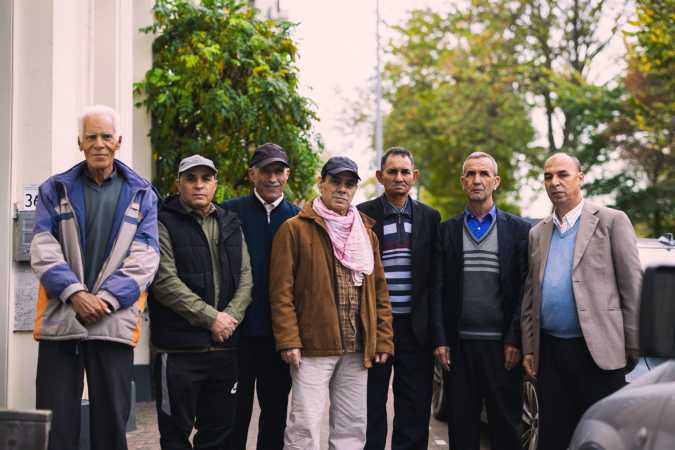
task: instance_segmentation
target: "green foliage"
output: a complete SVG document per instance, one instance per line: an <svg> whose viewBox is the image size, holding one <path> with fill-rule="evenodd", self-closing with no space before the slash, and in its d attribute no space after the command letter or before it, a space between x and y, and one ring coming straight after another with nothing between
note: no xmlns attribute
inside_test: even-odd
<svg viewBox="0 0 675 450"><path fill-rule="evenodd" d="M392 108L385 120L385 146L401 145L413 151L422 174L421 182L425 199L441 210L444 217L460 212L466 200L459 181L463 161L472 151L486 151L498 160L502 183L499 201L501 207L517 211L514 204L520 184L518 164L532 151L534 132L529 120L527 104L518 89L518 74L521 69L513 51L517 38L505 31L505 23L510 19L507 8L491 8L484 2L473 2L472 8L465 10L457 8L446 14L426 10L413 12L406 23L397 29L399 37L389 48L394 60L384 68L387 96Z"/></svg>
<svg viewBox="0 0 675 450"><path fill-rule="evenodd" d="M265 142L275 142L287 150L293 173L289 181L289 197L298 199L307 197L311 191L321 145L312 132L312 121L316 118L311 101L299 95L296 61L297 50L291 36L292 25L286 21L260 19L244 0L204 0L197 2L186 0L157 0L153 9L155 23L142 31L156 35L153 45L153 65L141 82L134 84L135 93L142 98L137 105L144 105L151 114L152 124L150 135L156 167L155 181L161 192L166 193L172 189L178 163L184 156L199 153L214 160L219 170L218 200L247 192L250 188L246 173L249 157L255 147Z"/></svg>
<svg viewBox="0 0 675 450"><path fill-rule="evenodd" d="M638 29L628 34L628 70L624 81L628 95L621 107L621 114L611 121L604 135L609 143L609 147L616 152L626 165L626 170L616 176L595 183L593 187L600 193L614 193L616 205L627 212L640 229L655 237L675 229L675 156L673 152L673 137L675 133L675 48L673 38L675 34L675 1L639 0L637 7L637 19L631 24Z"/></svg>

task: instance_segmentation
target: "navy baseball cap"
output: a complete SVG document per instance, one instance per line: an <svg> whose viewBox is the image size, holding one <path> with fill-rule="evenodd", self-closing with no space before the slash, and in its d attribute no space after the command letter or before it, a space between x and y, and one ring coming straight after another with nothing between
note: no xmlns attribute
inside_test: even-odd
<svg viewBox="0 0 675 450"><path fill-rule="evenodd" d="M325 177L327 175L333 176L343 172L351 172L356 176L358 180L361 180L358 173L358 167L356 163L348 157L340 156L336 156L329 159L324 165L321 171L321 177Z"/></svg>
<svg viewBox="0 0 675 450"><path fill-rule="evenodd" d="M281 146L273 143L266 143L256 148L250 162L249 167L262 168L274 162L279 162L288 167L289 166L287 154Z"/></svg>

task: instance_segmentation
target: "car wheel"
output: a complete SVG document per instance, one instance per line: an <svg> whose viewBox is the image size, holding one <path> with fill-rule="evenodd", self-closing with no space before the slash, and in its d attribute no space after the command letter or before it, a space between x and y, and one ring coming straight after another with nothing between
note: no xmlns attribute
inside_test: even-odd
<svg viewBox="0 0 675 450"><path fill-rule="evenodd" d="M522 448L528 450L536 450L538 445L539 408L535 380L530 377L526 377L523 384L523 409L521 418L523 425L523 432L521 436L521 440Z"/></svg>
<svg viewBox="0 0 675 450"><path fill-rule="evenodd" d="M432 400L431 404L433 417L440 421L447 421L447 412L445 402L445 392L443 372L444 371L441 365L435 360L434 367L432 394Z"/></svg>

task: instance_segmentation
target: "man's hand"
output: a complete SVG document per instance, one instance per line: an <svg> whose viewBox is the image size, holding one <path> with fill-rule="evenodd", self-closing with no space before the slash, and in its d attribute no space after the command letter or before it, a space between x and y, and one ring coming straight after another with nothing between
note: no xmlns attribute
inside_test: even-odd
<svg viewBox="0 0 675 450"><path fill-rule="evenodd" d="M439 346L434 349L434 355L438 361L446 371L449 371L451 362L450 357L450 348L447 346Z"/></svg>
<svg viewBox="0 0 675 450"><path fill-rule="evenodd" d="M228 314L224 312L218 312L215 320L211 327L211 332L213 339L217 342L223 342L231 336L234 332L238 324L238 321Z"/></svg>
<svg viewBox="0 0 675 450"><path fill-rule="evenodd" d="M281 351L281 357L283 361L294 368L299 369L301 364L301 353L300 349L291 349L287 350Z"/></svg>
<svg viewBox="0 0 675 450"><path fill-rule="evenodd" d="M639 350L635 349L626 349L626 355L627 363L625 369L625 373L627 374L633 371L639 361L640 355Z"/></svg>
<svg viewBox="0 0 675 450"><path fill-rule="evenodd" d="M97 322L106 316L112 313L111 309L107 303L98 297L86 291L78 291L70 296L69 300L73 309L76 313L80 321L85 325L91 325Z"/></svg>
<svg viewBox="0 0 675 450"><path fill-rule="evenodd" d="M534 357L533 353L529 353L523 356L523 366L527 375L533 378L536 378L537 373L536 372L535 366Z"/></svg>
<svg viewBox="0 0 675 450"><path fill-rule="evenodd" d="M389 354L380 352L381 353L376 353L374 360L375 363L378 364L385 364L389 357Z"/></svg>
<svg viewBox="0 0 675 450"><path fill-rule="evenodd" d="M509 344L504 344L505 369L510 370L518 364L520 360L521 354L520 356L520 351L516 346Z"/></svg>

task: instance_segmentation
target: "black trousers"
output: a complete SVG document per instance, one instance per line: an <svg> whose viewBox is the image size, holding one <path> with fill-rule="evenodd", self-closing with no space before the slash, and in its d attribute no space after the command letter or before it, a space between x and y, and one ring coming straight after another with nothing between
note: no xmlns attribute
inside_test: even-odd
<svg viewBox="0 0 675 450"><path fill-rule="evenodd" d="M239 345L239 382L236 407L236 415L232 441L232 450L245 450L253 405L255 388L261 410L258 425L258 431L257 450L282 450L284 443L284 433L286 425L288 399L291 386L291 379L288 365L282 361L275 347L274 337L246 337L242 336Z"/></svg>
<svg viewBox="0 0 675 450"><path fill-rule="evenodd" d="M90 423L90 444L92 450L127 450L126 427L130 411L131 384L133 368L133 349L129 345L103 341L40 341L39 346L36 383L36 408L51 410L53 414L49 440L49 450L75 450L79 448L80 426L80 415L84 373L86 369L89 399Z"/></svg>
<svg viewBox="0 0 675 450"><path fill-rule="evenodd" d="M538 381L538 395L540 410L540 420L539 424L540 440L539 449L544 450L565 450L570 442L575 428L584 413L591 405L619 389L625 385L624 369L612 370L603 370L596 365L586 345L584 338L564 339L541 333L540 359Z"/></svg>
<svg viewBox="0 0 675 450"><path fill-rule="evenodd" d="M451 367L447 375L446 404L449 409L448 433L452 450L480 450L480 418L484 400L487 412L490 445L492 450L520 450L520 445L522 402L522 369L520 364L510 370L505 370L504 345L502 341L478 340L466 340L462 339L456 348L451 349Z"/></svg>
<svg viewBox="0 0 675 450"><path fill-rule="evenodd" d="M392 441L392 450L415 450L426 449L428 445L429 426L433 371L433 354L430 348L419 346L413 332L410 318L394 318L393 323L395 355L383 365L375 364L368 372L368 382L367 405L368 410L366 450L384 450L387 432L387 419L386 406L392 369L394 373L393 385L394 403L394 415Z"/></svg>
<svg viewBox="0 0 675 450"><path fill-rule="evenodd" d="M237 389L237 364L236 349L217 351L181 353L157 353L154 371L156 390L156 401L161 449L166 450L206 449L221 450L228 449L234 420L235 401ZM192 444L188 441L194 426L197 431Z"/></svg>

